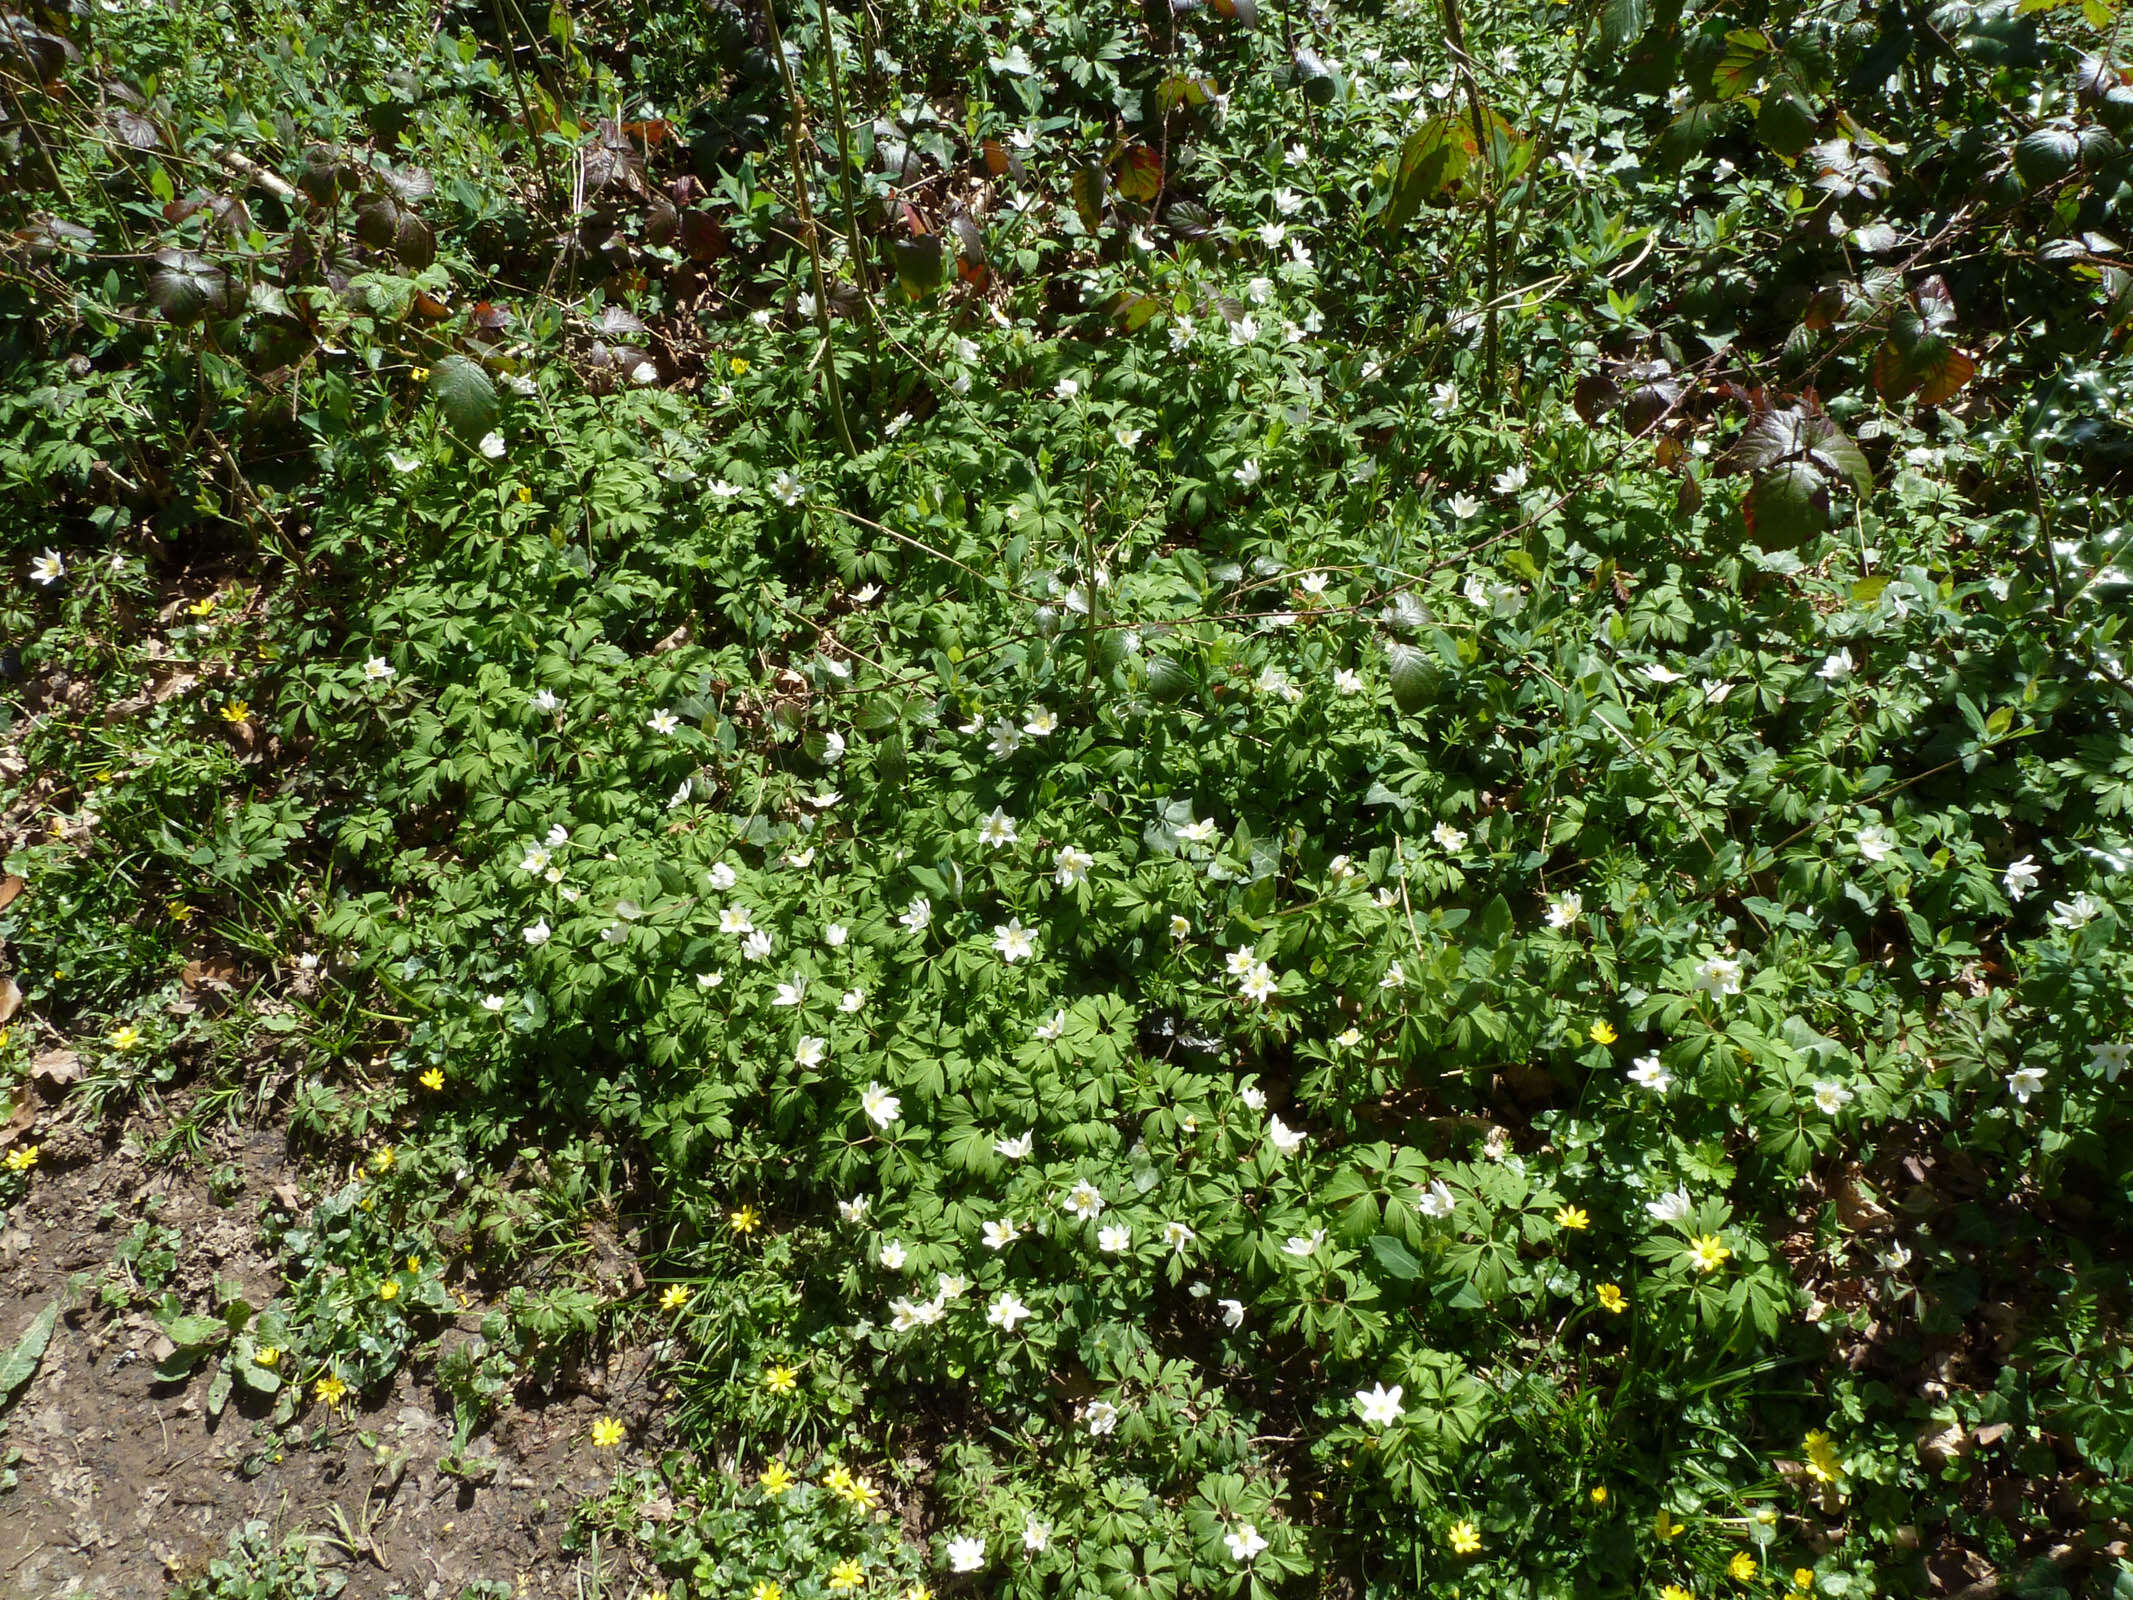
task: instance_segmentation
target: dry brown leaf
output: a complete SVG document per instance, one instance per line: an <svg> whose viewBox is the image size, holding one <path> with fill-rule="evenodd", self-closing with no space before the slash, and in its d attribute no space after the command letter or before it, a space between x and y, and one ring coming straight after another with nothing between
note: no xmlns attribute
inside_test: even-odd
<svg viewBox="0 0 2133 1600"><path fill-rule="evenodd" d="M208 956L188 961L181 971L181 983L191 990L205 986L228 987L234 982L238 970L234 962L224 956Z"/></svg>
<svg viewBox="0 0 2133 1600"><path fill-rule="evenodd" d="M19 1011L23 997L17 984L10 978L0 978L0 1024L4 1024Z"/></svg>
<svg viewBox="0 0 2133 1600"><path fill-rule="evenodd" d="M0 910L6 909L22 893L26 886L25 880L19 876L10 874L5 876L0 876Z"/></svg>
<svg viewBox="0 0 2133 1600"><path fill-rule="evenodd" d="M38 1054L31 1062L31 1078L46 1088L61 1089L79 1080L82 1074L81 1062L77 1052L61 1049Z"/></svg>

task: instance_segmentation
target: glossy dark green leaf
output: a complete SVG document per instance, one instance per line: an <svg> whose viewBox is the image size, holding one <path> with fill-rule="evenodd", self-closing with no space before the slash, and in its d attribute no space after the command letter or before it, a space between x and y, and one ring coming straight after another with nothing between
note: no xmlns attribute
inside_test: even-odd
<svg viewBox="0 0 2133 1600"><path fill-rule="evenodd" d="M500 403L492 380L478 363L462 355L451 355L438 362L431 372L430 389L450 430L464 441L473 444L495 428L500 416Z"/></svg>

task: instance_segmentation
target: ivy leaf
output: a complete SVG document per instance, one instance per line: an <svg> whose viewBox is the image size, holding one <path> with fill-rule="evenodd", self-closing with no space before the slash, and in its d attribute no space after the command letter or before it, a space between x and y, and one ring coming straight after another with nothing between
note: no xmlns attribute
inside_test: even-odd
<svg viewBox="0 0 2133 1600"><path fill-rule="evenodd" d="M451 431L464 440L478 440L494 429L501 414L497 392L484 368L466 356L454 355L442 359L432 370L430 389Z"/></svg>

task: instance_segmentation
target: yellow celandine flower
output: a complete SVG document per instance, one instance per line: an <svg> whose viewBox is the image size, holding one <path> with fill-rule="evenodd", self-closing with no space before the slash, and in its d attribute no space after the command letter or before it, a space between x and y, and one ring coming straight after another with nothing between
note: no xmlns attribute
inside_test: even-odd
<svg viewBox="0 0 2133 1600"><path fill-rule="evenodd" d="M1757 1562L1746 1551L1734 1553L1728 1564L1728 1573L1736 1581L1746 1583L1753 1580L1758 1570Z"/></svg>
<svg viewBox="0 0 2133 1600"><path fill-rule="evenodd" d="M1594 1485L1590 1491L1590 1499L1594 1505L1604 1505L1608 1499L1609 1493L1605 1485Z"/></svg>
<svg viewBox="0 0 2133 1600"><path fill-rule="evenodd" d="M347 1386L337 1374L328 1373L317 1380L314 1386L314 1394L317 1399L329 1405L337 1405L347 1394Z"/></svg>
<svg viewBox="0 0 2133 1600"><path fill-rule="evenodd" d="M782 1365L774 1365L766 1370L763 1380L765 1388L775 1394L790 1393L796 1386L797 1373L795 1368Z"/></svg>
<svg viewBox="0 0 2133 1600"><path fill-rule="evenodd" d="M191 615L198 617L205 617L211 614L216 607L218 597L211 594L192 604L188 609Z"/></svg>
<svg viewBox="0 0 2133 1600"><path fill-rule="evenodd" d="M1807 1470L1810 1476L1821 1482L1834 1482L1843 1470L1843 1462L1830 1435L1821 1430L1812 1430L1805 1437L1802 1447L1807 1457Z"/></svg>
<svg viewBox="0 0 2133 1600"><path fill-rule="evenodd" d="M1694 1600L1692 1592L1676 1584L1667 1584L1660 1589L1660 1600Z"/></svg>
<svg viewBox="0 0 2133 1600"><path fill-rule="evenodd" d="M410 1272L420 1273L422 1265L420 1257L416 1255L410 1255L407 1259L407 1267Z"/></svg>
<svg viewBox="0 0 2133 1600"><path fill-rule="evenodd" d="M773 1497L781 1495L793 1486L797 1480L783 1462L774 1460L759 1474L758 1483L765 1493Z"/></svg>
<svg viewBox="0 0 2133 1600"><path fill-rule="evenodd" d="M389 1302L395 1300L399 1293L399 1286L395 1280L387 1279L379 1285L378 1295L381 1300Z"/></svg>
<svg viewBox="0 0 2133 1600"><path fill-rule="evenodd" d="M226 703L220 710L221 718L232 725L242 725L250 721L251 709L244 700L236 700Z"/></svg>
<svg viewBox="0 0 2133 1600"><path fill-rule="evenodd" d="M1469 1555L1479 1551L1482 1543L1480 1533L1470 1521L1460 1520L1452 1524L1448 1530L1447 1537L1452 1550L1459 1555Z"/></svg>
<svg viewBox="0 0 2133 1600"><path fill-rule="evenodd" d="M1598 1286L1596 1293L1597 1300L1602 1309L1611 1314L1622 1314L1626 1309L1626 1297L1619 1285L1609 1282Z"/></svg>
<svg viewBox="0 0 2133 1600"><path fill-rule="evenodd" d="M393 1166L395 1159L395 1152L392 1146L382 1146L369 1158L369 1165L373 1171L383 1173Z"/></svg>
<svg viewBox="0 0 2133 1600"><path fill-rule="evenodd" d="M680 1309L686 1305L691 1296L691 1291L684 1286L676 1284L668 1287L662 1294L660 1304L662 1309L671 1311Z"/></svg>
<svg viewBox="0 0 2133 1600"><path fill-rule="evenodd" d="M175 920L182 924L189 923L195 914L194 908L182 901L173 900L167 904L167 912Z"/></svg>
<svg viewBox="0 0 2133 1600"><path fill-rule="evenodd" d="M933 1591L927 1586L923 1584L914 1584L904 1593L903 1600L934 1600Z"/></svg>
<svg viewBox="0 0 2133 1600"><path fill-rule="evenodd" d="M823 1486L834 1494L843 1495L852 1484L852 1475L848 1468L839 1463L827 1469L823 1475L822 1482Z"/></svg>
<svg viewBox="0 0 2133 1600"><path fill-rule="evenodd" d="M1600 1045L1612 1045L1619 1037L1615 1028L1608 1021L1602 1020L1593 1023L1589 1031L1591 1041Z"/></svg>
<svg viewBox="0 0 2133 1600"><path fill-rule="evenodd" d="M751 1600L783 1600L783 1590L777 1582L766 1580L756 1583L751 1591Z"/></svg>
<svg viewBox="0 0 2133 1600"><path fill-rule="evenodd" d="M516 492L516 497L521 504L530 503L532 496L532 492L528 486L520 485Z"/></svg>
<svg viewBox="0 0 2133 1600"><path fill-rule="evenodd" d="M756 1230L760 1222L759 1214L752 1205L745 1205L729 1213L728 1220L729 1228L737 1234L746 1235Z"/></svg>
<svg viewBox="0 0 2133 1600"><path fill-rule="evenodd" d="M281 1349L275 1345L257 1348L254 1355L254 1363L262 1367L271 1368L277 1365L281 1356Z"/></svg>
<svg viewBox="0 0 2133 1600"><path fill-rule="evenodd" d="M845 1591L861 1587L865 1581L861 1563L856 1559L847 1559L836 1564L829 1575L827 1586L831 1591Z"/></svg>
<svg viewBox="0 0 2133 1600"><path fill-rule="evenodd" d="M425 382L429 379L430 373L428 368L423 366L416 366L411 369L411 376L413 381L418 383Z"/></svg>
<svg viewBox="0 0 2133 1600"><path fill-rule="evenodd" d="M1581 1208L1567 1205L1556 1210L1553 1220L1560 1228L1570 1231L1583 1231L1589 1227L1590 1220L1588 1212Z"/></svg>
<svg viewBox="0 0 2133 1600"><path fill-rule="evenodd" d="M871 1512L881 1504L882 1494L867 1476L861 1475L855 1477L844 1497L863 1512Z"/></svg>
<svg viewBox="0 0 2133 1600"><path fill-rule="evenodd" d="M1792 1583L1795 1588L1802 1591L1808 1591L1812 1589L1815 1581L1815 1573L1811 1568L1796 1568L1792 1574Z"/></svg>
<svg viewBox="0 0 2133 1600"><path fill-rule="evenodd" d="M432 1067L423 1073L418 1080L423 1087L432 1091L441 1090L444 1084L444 1076L440 1068Z"/></svg>
<svg viewBox="0 0 2133 1600"><path fill-rule="evenodd" d="M747 359L740 357L733 357L729 363L731 372L737 376L746 374L750 369L750 364Z"/></svg>
<svg viewBox="0 0 2133 1600"><path fill-rule="evenodd" d="M590 1431L591 1442L598 1448L613 1448L621 1443L625 1434L624 1425L617 1419L604 1416L593 1421Z"/></svg>
<svg viewBox="0 0 2133 1600"><path fill-rule="evenodd" d="M37 1164L40 1153L40 1146L33 1144L8 1152L5 1158L5 1166L8 1171L17 1173L26 1172Z"/></svg>
<svg viewBox="0 0 2133 1600"><path fill-rule="evenodd" d="M1662 1507L1657 1512L1654 1521L1654 1533L1660 1540L1670 1540L1679 1536L1685 1530L1685 1524L1674 1518L1666 1508Z"/></svg>
<svg viewBox="0 0 2133 1600"><path fill-rule="evenodd" d="M1733 1254L1718 1235L1698 1235L1690 1241L1690 1252L1691 1262L1698 1271L1707 1274L1716 1270Z"/></svg>
<svg viewBox="0 0 2133 1600"><path fill-rule="evenodd" d="M117 1051L126 1052L135 1049L142 1042L142 1034L136 1026L129 1024L118 1028L110 1037L109 1042Z"/></svg>

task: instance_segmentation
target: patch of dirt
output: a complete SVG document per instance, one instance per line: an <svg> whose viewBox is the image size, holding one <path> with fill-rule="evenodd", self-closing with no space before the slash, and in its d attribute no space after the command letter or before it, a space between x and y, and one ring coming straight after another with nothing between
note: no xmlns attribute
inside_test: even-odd
<svg viewBox="0 0 2133 1600"><path fill-rule="evenodd" d="M470 1442L468 1459L493 1461L496 1471L479 1488L437 1469L453 1438L450 1405L402 1371L387 1396L331 1417L315 1406L277 1442L263 1416L246 1415L235 1400L212 1422L204 1409L211 1368L182 1383L157 1383L151 1349L160 1330L142 1310L105 1311L95 1291L118 1246L143 1218L177 1231L181 1241L169 1283L192 1308L207 1303L215 1277L239 1283L261 1304L282 1284L254 1221L261 1198L300 1179L276 1132L232 1130L185 1171L145 1168L132 1144L61 1126L45 1131L36 1182L0 1230L0 1351L10 1350L36 1313L57 1296L66 1307L36 1375L0 1419L0 1457L17 1450L18 1487L0 1494L0 1600L161 1600L174 1580L200 1573L247 1521L263 1520L279 1535L320 1534L319 1558L346 1571L348 1600L456 1600L469 1583L502 1581L521 1594L575 1594L579 1559L559 1548L574 1505L609 1484L618 1459L589 1445L591 1419L644 1385L644 1364L579 1379L584 1391L506 1410L497 1429ZM205 1176L219 1171L225 1199L232 1166L243 1178L232 1204L219 1204ZM356 1533L357 1554L344 1549L343 1527Z"/></svg>

